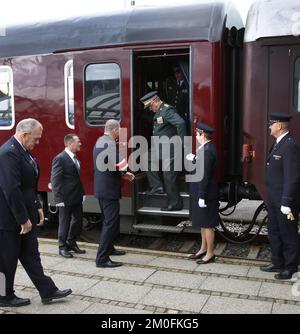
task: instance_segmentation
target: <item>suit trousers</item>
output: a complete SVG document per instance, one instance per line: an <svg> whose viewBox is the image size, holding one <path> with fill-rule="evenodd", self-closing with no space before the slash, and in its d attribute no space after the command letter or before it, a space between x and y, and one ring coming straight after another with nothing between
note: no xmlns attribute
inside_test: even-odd
<svg viewBox="0 0 300 334"><path fill-rule="evenodd" d="M109 256L112 252L114 248L114 242L120 230L120 218L119 214L120 208L119 200L114 200L98 199L102 215L102 226L98 250L96 258L96 264L104 263L109 260Z"/></svg>
<svg viewBox="0 0 300 334"><path fill-rule="evenodd" d="M79 237L82 229L82 225L83 213L82 204L78 204L71 206L59 207L59 224L58 233L59 249L67 249L68 245L73 247Z"/></svg>
<svg viewBox="0 0 300 334"><path fill-rule="evenodd" d="M156 170L151 171L151 157L149 152L149 159L147 176L149 184L151 189L156 189L160 187L163 188L162 182L159 176L158 168L158 164L162 164L163 169L162 173L163 173L164 186L167 196L168 204L172 206L176 206L180 204L181 199L180 198L179 185L178 187L177 180L178 172L174 170L174 158L171 157L169 160L161 160L157 161L154 165Z"/></svg>
<svg viewBox="0 0 300 334"><path fill-rule="evenodd" d="M288 220L286 215L282 214L279 207L270 205L268 205L268 234L270 242L271 248L272 258L272 263L276 266L281 267L287 270L297 271L298 266L299 254L299 246L298 223L297 225L299 210L297 209L292 208L292 212L296 220L292 221Z"/></svg>
<svg viewBox="0 0 300 334"><path fill-rule="evenodd" d="M20 235L18 231L8 231L0 230L0 272L4 273L6 280L6 296L9 296L14 293L14 281L18 260L18 258L33 283L39 292L42 299L50 296L58 289L51 278L45 275L42 267L40 255L38 248L38 244L36 227L34 225L32 229L28 234Z"/></svg>

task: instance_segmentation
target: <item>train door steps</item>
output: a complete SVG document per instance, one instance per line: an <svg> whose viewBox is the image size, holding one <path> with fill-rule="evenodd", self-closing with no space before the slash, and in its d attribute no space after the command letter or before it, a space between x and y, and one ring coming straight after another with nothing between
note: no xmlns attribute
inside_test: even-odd
<svg viewBox="0 0 300 334"><path fill-rule="evenodd" d="M137 211L138 214L145 215L151 215L164 216L183 217L189 217L189 210L185 209L180 210L176 211L161 211L161 208L157 207L149 207L146 206L139 208Z"/></svg>
<svg viewBox="0 0 300 334"><path fill-rule="evenodd" d="M184 228L182 225L182 227L176 226L158 225L156 224L136 224L132 226L134 227L133 228L138 230L149 231L164 232L175 233L179 233L183 232Z"/></svg>

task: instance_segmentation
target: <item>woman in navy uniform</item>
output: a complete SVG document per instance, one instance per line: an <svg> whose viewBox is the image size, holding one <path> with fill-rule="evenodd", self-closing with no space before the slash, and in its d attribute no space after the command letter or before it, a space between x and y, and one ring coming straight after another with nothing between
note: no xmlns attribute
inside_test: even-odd
<svg viewBox="0 0 300 334"><path fill-rule="evenodd" d="M193 227L201 228L201 248L197 253L189 256L189 259L196 259L198 264L204 264L214 262L215 258L214 251L214 241L215 235L214 228L219 225L220 218L218 212L219 205L218 198L218 188L217 183L214 178L217 160L215 147L212 141L212 134L214 130L205 124L198 122L196 132L196 138L200 146L197 150L196 156L189 154L186 159L192 160L192 163L196 165L196 170L200 171L203 177L199 180L192 181L190 185L190 189L192 216L192 221Z"/></svg>
<svg viewBox="0 0 300 334"><path fill-rule="evenodd" d="M268 218L268 234L270 242L272 255L271 260L271 264L263 266L259 269L269 272L279 272L275 276L276 279L290 279L294 273L298 271L299 247L298 224L298 220L300 201L300 148L297 142L289 132L289 123L291 116L281 113L269 113L269 127L271 134L276 140L268 155L266 164L265 179L267 194Z"/></svg>

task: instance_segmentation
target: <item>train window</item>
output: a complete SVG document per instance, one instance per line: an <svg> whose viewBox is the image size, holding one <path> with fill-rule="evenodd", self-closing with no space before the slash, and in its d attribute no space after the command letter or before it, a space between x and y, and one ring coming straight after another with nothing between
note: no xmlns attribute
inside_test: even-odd
<svg viewBox="0 0 300 334"><path fill-rule="evenodd" d="M87 66L85 72L85 117L86 121L89 125L100 126L104 125L108 119L113 119L120 120L121 116L120 85L120 67L115 63L104 63L100 64L92 64Z"/></svg>
<svg viewBox="0 0 300 334"><path fill-rule="evenodd" d="M65 83L65 115L66 123L69 128L74 129L75 127L74 106L74 90L73 69L73 60L69 60L65 65L64 71Z"/></svg>
<svg viewBox="0 0 300 334"><path fill-rule="evenodd" d="M300 112L300 58L299 56L296 60L295 64L294 79L294 105L297 111Z"/></svg>
<svg viewBox="0 0 300 334"><path fill-rule="evenodd" d="M12 69L8 66L0 66L0 129L7 130L14 128L15 120L14 100L13 85L13 74Z"/></svg>

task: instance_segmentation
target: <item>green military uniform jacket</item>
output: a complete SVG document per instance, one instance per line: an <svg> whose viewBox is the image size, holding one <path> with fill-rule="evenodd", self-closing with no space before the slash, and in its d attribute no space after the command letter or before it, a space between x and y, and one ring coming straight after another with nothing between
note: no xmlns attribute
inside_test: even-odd
<svg viewBox="0 0 300 334"><path fill-rule="evenodd" d="M165 103L162 103L160 109L154 114L153 121L153 136L159 136L157 137L166 136L170 138L176 135L180 136L182 143L186 134L185 123L183 119L181 118L173 107Z"/></svg>

